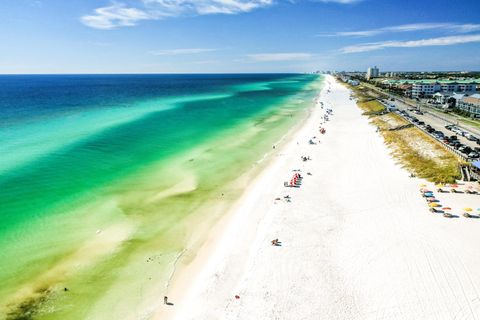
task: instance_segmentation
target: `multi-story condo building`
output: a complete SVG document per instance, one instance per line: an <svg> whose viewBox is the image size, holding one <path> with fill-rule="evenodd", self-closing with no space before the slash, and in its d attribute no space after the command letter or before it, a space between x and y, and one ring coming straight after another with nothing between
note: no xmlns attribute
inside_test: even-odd
<svg viewBox="0 0 480 320"><path fill-rule="evenodd" d="M428 97L433 96L434 93L439 92L441 91L441 87L440 84L436 83L414 83L412 86L412 97L416 98L419 97Z"/></svg>
<svg viewBox="0 0 480 320"><path fill-rule="evenodd" d="M447 93L476 93L476 83L467 83L451 81L437 81L435 82L417 82L412 84L412 97L416 98L421 97L429 97L433 96L436 92Z"/></svg>
<svg viewBox="0 0 480 320"><path fill-rule="evenodd" d="M473 94L473 95L466 97L465 97L457 102L457 108L468 113L471 117L476 118L480 118L480 94Z"/></svg>
<svg viewBox="0 0 480 320"><path fill-rule="evenodd" d="M375 66L376 67L371 67L367 69L366 78L368 80L375 78L379 76L379 69Z"/></svg>

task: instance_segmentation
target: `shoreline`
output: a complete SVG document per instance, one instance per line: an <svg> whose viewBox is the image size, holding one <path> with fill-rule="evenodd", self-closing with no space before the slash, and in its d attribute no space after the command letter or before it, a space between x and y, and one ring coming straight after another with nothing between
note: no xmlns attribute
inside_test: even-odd
<svg viewBox="0 0 480 320"><path fill-rule="evenodd" d="M240 219L244 217L246 209L244 204L250 204L258 200L255 194L259 193L252 189L246 190L241 195L229 208L225 214L215 223L208 234L208 237L195 254L195 258L192 262L185 266L181 266L177 276L173 276L172 288L169 292L169 299L175 306L175 301L180 301L184 299L192 280L195 281L201 277L201 274L210 262L209 261L213 254L218 254L217 251L221 249L222 239L228 237L228 233L237 227ZM261 159L256 162L256 164L262 166L255 171L260 174L252 180L247 177L252 174L248 172L237 180L246 181L256 189L261 189L266 182L270 181L273 175L286 160L284 156L286 151L296 145L296 141L301 132L305 130L305 123L311 122L318 107L317 102L325 93L327 79L323 78L319 83L320 89L311 105L306 111L306 115L296 123L276 142L274 151L270 151ZM153 319L175 319L176 313L174 308L166 309L162 307L159 311L155 313ZM192 274L196 274L196 276L189 276Z"/></svg>
<svg viewBox="0 0 480 320"><path fill-rule="evenodd" d="M185 292L192 280L198 277L198 271L205 267L208 259L218 248L220 240L224 237L232 223L237 219L243 203L254 194L249 190L247 185L261 185L260 181L264 180L267 173L278 159L278 157L282 157L285 148L295 140L296 136L302 128L305 121L309 121L315 111L315 103L321 95L325 87L325 78L316 81L320 87L319 93L315 97L310 106L306 108L305 113L279 140L274 143L275 148L265 153L262 158L254 162L253 167L244 174L235 180L233 184L244 190L239 197L227 208L227 212L222 214L218 219L214 219L213 225L207 223L208 232L195 232L204 236L205 240L200 244L199 249L193 250L195 258L190 262L183 266L179 258L179 266L170 279L168 294L169 300L173 303L180 300L185 296ZM153 308L159 310L154 313L153 319L168 319L172 318L173 314L171 310L163 308L161 304Z"/></svg>
<svg viewBox="0 0 480 320"><path fill-rule="evenodd" d="M424 180L412 178L395 160L382 138L350 97L350 91L327 76L319 99L334 110L333 118L322 126L326 128L325 136L318 134L321 114L318 108L293 136L230 211L215 227L194 261L184 269L169 293L169 298L174 305L161 307L153 319L343 319L347 318L368 319L373 317L394 318L450 319L460 315L466 319L480 318L480 275L475 271L480 263L480 257L475 254L475 246L480 240L475 219L447 219L431 213L417 190ZM446 205L457 207L464 203L474 206L475 197L464 195L438 196ZM304 180L300 188L285 188L282 183L290 178L293 169L301 169ZM320 136L320 143L311 146L307 142L312 135ZM272 246L269 241L277 237L282 246ZM312 161L301 162L300 155L311 156ZM292 203L275 199L290 195Z"/></svg>

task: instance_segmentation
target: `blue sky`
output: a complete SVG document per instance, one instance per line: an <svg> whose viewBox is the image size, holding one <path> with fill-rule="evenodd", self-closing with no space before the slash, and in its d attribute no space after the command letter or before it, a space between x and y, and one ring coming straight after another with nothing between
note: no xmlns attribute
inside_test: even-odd
<svg viewBox="0 0 480 320"><path fill-rule="evenodd" d="M377 65L382 70L480 70L480 0L474 0L278 0L1 0L0 5L0 73L132 73L193 72L298 72L333 69L338 70L364 70L371 65Z"/></svg>

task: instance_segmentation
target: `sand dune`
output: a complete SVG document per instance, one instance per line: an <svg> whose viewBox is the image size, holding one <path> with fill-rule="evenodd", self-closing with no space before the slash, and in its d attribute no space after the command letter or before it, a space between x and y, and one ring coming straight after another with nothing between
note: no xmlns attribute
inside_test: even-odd
<svg viewBox="0 0 480 320"><path fill-rule="evenodd" d="M175 305L162 307L158 317L176 319L455 319L480 319L480 219L448 218L430 212L419 191L420 180L413 178L395 163L381 137L350 99L348 90L327 76L326 84L312 115L289 144L282 148L268 167L220 225L218 230L169 294ZM450 195L441 196L446 205L457 208L464 206L480 206L480 195ZM282 183L289 180L295 169L300 169L304 179L300 188L285 188ZM331 120L324 124L327 134L321 135L318 130L324 111L319 102L335 110ZM321 141L311 146L307 141L315 135ZM277 238L281 241L281 246L272 246L270 241ZM304 162L299 159L303 154L313 160ZM291 196L291 203L283 200L285 195Z"/></svg>

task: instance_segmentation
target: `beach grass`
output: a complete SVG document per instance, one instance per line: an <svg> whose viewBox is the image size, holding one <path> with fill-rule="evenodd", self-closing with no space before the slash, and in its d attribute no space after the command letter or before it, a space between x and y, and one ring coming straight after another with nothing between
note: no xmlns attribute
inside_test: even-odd
<svg viewBox="0 0 480 320"><path fill-rule="evenodd" d="M395 113L388 113L383 115L375 114L385 109L383 105L375 99L366 88L360 86L354 87L350 85L345 85L354 92L354 96L359 100L357 104L371 120L371 123L378 127L386 143L392 151L392 155L397 159L402 166L419 177L435 183L453 183L461 177L459 166L463 162L453 154L447 150L437 141L416 127L405 128L400 130L389 130L410 124L410 123Z"/></svg>
<svg viewBox="0 0 480 320"><path fill-rule="evenodd" d="M439 143L416 127L412 127L399 130L390 131L393 122L401 125L401 123L407 124L409 123L396 114L387 114L380 117L373 117L372 122L379 127L386 144L392 149L394 157L408 170L412 172L417 176L436 183L453 183L461 177L459 169L461 162L457 157L447 150L442 147Z"/></svg>
<svg viewBox="0 0 480 320"><path fill-rule="evenodd" d="M361 109L365 111L365 114L380 112L385 110L385 108L381 103L376 100L371 100L367 101L359 102L358 105Z"/></svg>

